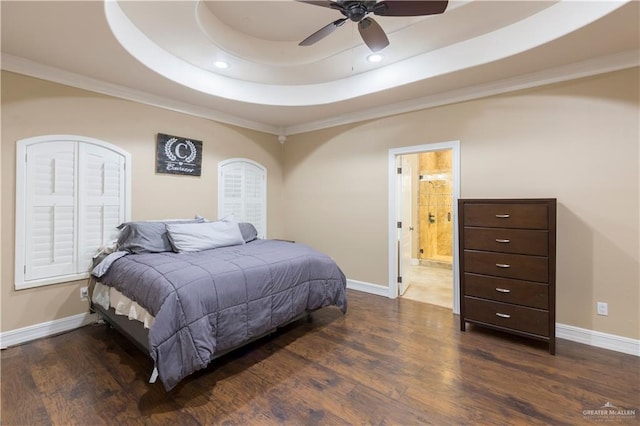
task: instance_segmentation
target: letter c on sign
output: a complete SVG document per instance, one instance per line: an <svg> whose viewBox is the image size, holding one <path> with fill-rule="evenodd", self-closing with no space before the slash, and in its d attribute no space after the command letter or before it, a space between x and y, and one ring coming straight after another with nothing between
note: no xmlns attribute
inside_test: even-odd
<svg viewBox="0 0 640 426"><path fill-rule="evenodd" d="M182 142L182 143L177 144L174 150L175 155L182 160L184 160L188 155L187 153L183 154L182 152L183 147L186 151L190 150L186 143Z"/></svg>

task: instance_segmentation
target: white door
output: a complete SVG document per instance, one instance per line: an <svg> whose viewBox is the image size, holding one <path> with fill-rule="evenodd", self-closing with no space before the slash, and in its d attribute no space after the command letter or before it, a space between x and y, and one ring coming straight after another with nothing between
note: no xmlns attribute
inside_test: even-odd
<svg viewBox="0 0 640 426"><path fill-rule="evenodd" d="M398 292L401 297L406 292L410 285L411 281L410 271L411 261L412 240L414 227L413 220L413 195L412 164L409 158L410 155L398 156L399 171L398 176L398 188L397 193L400 198L397 203L398 209L397 216L401 225L398 229L398 269L399 273L398 286Z"/></svg>

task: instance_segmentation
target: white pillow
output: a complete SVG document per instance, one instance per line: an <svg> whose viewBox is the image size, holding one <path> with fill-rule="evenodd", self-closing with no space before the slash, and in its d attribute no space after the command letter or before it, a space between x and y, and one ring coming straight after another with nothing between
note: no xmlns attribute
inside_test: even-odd
<svg viewBox="0 0 640 426"><path fill-rule="evenodd" d="M228 221L218 221L214 222L173 224L167 223L166 225L169 238L176 252L194 252L221 247L227 246L244 244L244 240L238 225L236 222Z"/></svg>

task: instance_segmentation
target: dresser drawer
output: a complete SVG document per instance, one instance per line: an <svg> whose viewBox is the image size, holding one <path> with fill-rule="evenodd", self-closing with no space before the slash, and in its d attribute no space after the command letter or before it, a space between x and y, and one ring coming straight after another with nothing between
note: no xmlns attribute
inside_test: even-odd
<svg viewBox="0 0 640 426"><path fill-rule="evenodd" d="M549 336L549 315L548 311L479 299L473 297L465 296L465 319L475 321L543 336Z"/></svg>
<svg viewBox="0 0 640 426"><path fill-rule="evenodd" d="M519 305L541 309L548 309L548 300L549 292L548 285L534 282L494 277L468 273L464 273L464 295Z"/></svg>
<svg viewBox="0 0 640 426"><path fill-rule="evenodd" d="M496 203L486 204L465 203L463 215L464 219L463 226L511 228L536 229L548 229L548 208L546 204L500 204Z"/></svg>
<svg viewBox="0 0 640 426"><path fill-rule="evenodd" d="M545 256L548 254L548 231L536 230L527 230L496 228L481 228L465 227L464 232L464 247L467 249L492 251L499 252Z"/></svg>
<svg viewBox="0 0 640 426"><path fill-rule="evenodd" d="M508 278L512 278L545 283L548 282L548 257L514 254L498 253L482 251L464 250L464 272L470 272Z"/></svg>

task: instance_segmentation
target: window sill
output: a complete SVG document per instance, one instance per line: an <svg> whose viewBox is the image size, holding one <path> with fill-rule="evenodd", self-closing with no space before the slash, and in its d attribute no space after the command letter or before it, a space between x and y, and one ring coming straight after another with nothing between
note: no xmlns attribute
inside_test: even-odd
<svg viewBox="0 0 640 426"><path fill-rule="evenodd" d="M90 273L86 272L81 274L75 274L60 276L52 277L43 279L24 281L17 280L15 283L15 291L45 286L55 284L66 283L74 281L83 280L89 278Z"/></svg>

